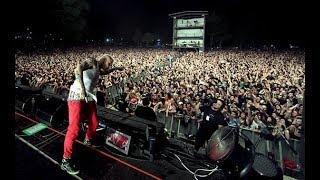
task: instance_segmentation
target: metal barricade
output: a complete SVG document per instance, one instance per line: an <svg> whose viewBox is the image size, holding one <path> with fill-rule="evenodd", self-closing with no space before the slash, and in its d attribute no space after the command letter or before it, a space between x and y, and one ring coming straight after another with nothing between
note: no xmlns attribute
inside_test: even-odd
<svg viewBox="0 0 320 180"><path fill-rule="evenodd" d="M181 121L183 121L183 115L181 114L175 114L174 117L174 119L178 121L177 132L177 137L182 137L184 136L182 135L186 133L182 133L180 132L184 132L184 129L181 128Z"/></svg>
<svg viewBox="0 0 320 180"><path fill-rule="evenodd" d="M294 171L299 171L300 169L300 159L299 155L300 149L302 145L301 146L301 141L293 139L288 140L289 144L289 146L284 139L281 139L281 141L279 141L279 149L281 157L281 167L284 168L283 160L290 160L296 163L297 163L297 169ZM298 153L296 154L290 149L290 146Z"/></svg>
<svg viewBox="0 0 320 180"><path fill-rule="evenodd" d="M274 155L274 159L283 170L285 168L283 163L284 159L291 160L297 163L298 166L297 171L299 171L300 161L298 152L296 155L295 153L291 150L289 146L283 138L276 138L272 141L264 139L261 139L260 134L261 133L248 129L241 128L241 133L245 134L256 146L256 152L263 154L267 156L272 155L270 154ZM291 139L289 141L291 147L297 152L301 151L300 150L301 145L299 140Z"/></svg>
<svg viewBox="0 0 320 180"><path fill-rule="evenodd" d="M263 154L267 156L273 155L275 160L281 168L284 168L283 163L283 159L288 159L293 161L300 165L299 158L299 154L294 154L293 152L283 138L276 138L272 141L264 139L265 138L260 137L260 132L248 129L242 128L239 130L250 139L252 143L256 145L256 152ZM165 126L171 136L173 131L178 133L175 133L178 138L183 137L188 127L182 125L182 119L175 114L170 115L166 117L164 112L161 118L158 112L158 120L159 120L165 123ZM288 140L295 151L299 152L301 145L299 140L292 139ZM197 128L198 129L199 125Z"/></svg>
<svg viewBox="0 0 320 180"><path fill-rule="evenodd" d="M198 124L197 120L190 120L190 122L186 124L185 124L183 115L174 113L170 113L167 117L165 112L158 112L156 113L158 121L164 124L166 129L170 136L171 137L175 136L179 138L183 137L184 138L186 134L190 132L193 135L195 135L198 128L199 128L199 122Z"/></svg>
<svg viewBox="0 0 320 180"><path fill-rule="evenodd" d="M117 98L121 96L122 92L121 86L120 88L118 84L116 85L115 85L108 87L105 91L105 93L107 97L108 104L113 104L115 103Z"/></svg>

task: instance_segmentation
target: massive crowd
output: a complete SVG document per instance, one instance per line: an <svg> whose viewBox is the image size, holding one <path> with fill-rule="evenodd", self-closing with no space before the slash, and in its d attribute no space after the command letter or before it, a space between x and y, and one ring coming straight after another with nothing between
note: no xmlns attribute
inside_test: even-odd
<svg viewBox="0 0 320 180"><path fill-rule="evenodd" d="M15 75L17 82L34 87L42 87L50 84L56 93L67 90L73 81L73 71L77 62L90 57L97 57L103 54L110 54L115 60L114 65L126 67L124 72L117 71L103 78L98 85L98 90L103 92L113 85L121 85L124 94L123 99L126 103L125 110L130 112L130 105L142 102L141 98L148 97L151 101L151 106L155 112L163 112L168 116L172 114L179 114L190 127L197 126L197 122L201 121L201 107L217 98L225 100L226 104L223 113L230 124L238 124L243 128L258 131L266 127L273 127L274 136L283 131L287 138L295 138L299 139L302 128L302 120L303 100L305 85L305 59L303 51L284 51L232 50L219 50L201 53L193 52L181 52L165 49L139 49L94 47L96 48L75 48L64 51L58 51L47 53L37 53L26 55L20 54L16 56ZM132 76L139 80L132 82ZM193 133L188 127L188 135ZM168 59L169 56L173 57L171 63ZM144 74L143 79L140 74Z"/></svg>

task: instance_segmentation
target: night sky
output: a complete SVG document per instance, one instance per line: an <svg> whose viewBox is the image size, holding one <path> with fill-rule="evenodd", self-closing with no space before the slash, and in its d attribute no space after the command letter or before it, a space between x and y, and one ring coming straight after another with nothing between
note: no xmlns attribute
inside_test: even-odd
<svg viewBox="0 0 320 180"><path fill-rule="evenodd" d="M285 0L213 0L209 1L199 0L183 0L174 1L172 0L116 0L112 1L108 0L91 0L86 2L88 2L90 9L86 16L86 20L87 24L86 29L90 37L98 39L108 34L112 36L125 36L130 37L138 28L142 33L149 32L159 33L164 39L170 39L172 31L172 22L168 14L186 10L206 10L211 14L214 10L217 15L224 17L230 26L230 30L235 38L241 32L245 32L253 39L284 40L304 41L303 31L304 27L304 5L300 2ZM16 0L12 2L16 5L15 17L12 18L13 26L13 30L17 31L27 25L31 26L35 32L47 32L56 30L55 20L57 17L53 10L57 1L52 0L42 1L38 0L20 1Z"/></svg>

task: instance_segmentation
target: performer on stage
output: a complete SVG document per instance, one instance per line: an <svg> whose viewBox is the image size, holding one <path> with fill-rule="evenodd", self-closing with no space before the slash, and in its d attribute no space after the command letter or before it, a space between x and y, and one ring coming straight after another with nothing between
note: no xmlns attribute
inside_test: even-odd
<svg viewBox="0 0 320 180"><path fill-rule="evenodd" d="M199 129L196 135L195 146L195 154L205 142L205 141L209 139L214 132L215 131L219 128L225 126L227 126L227 122L226 122L222 113L221 112L225 105L224 101L220 99L217 99L216 102L210 104L212 105L201 110L204 112L203 120L200 125Z"/></svg>
<svg viewBox="0 0 320 180"><path fill-rule="evenodd" d="M88 119L88 127L85 138L84 143L89 146L91 145L91 141L96 132L96 129L99 123L98 121L96 103L97 103L96 90L96 86L98 82L99 75L106 75L116 70L123 70L123 67L111 68L113 63L113 58L109 55L104 55L96 59L90 58L81 63L78 62L77 66L75 69L75 82L71 85L68 98L69 124L64 143L64 150L62 162L61 167L62 170L66 170L70 174L77 174L80 172L75 167L71 161L72 154L73 150L73 145L78 135L80 128L80 123L84 116Z"/></svg>

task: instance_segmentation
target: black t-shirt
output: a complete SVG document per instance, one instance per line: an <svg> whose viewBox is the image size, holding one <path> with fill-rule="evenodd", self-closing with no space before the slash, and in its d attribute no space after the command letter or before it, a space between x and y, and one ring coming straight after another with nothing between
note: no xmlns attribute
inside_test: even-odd
<svg viewBox="0 0 320 180"><path fill-rule="evenodd" d="M183 114L184 112L182 108L178 107L176 108L177 114Z"/></svg>
<svg viewBox="0 0 320 180"><path fill-rule="evenodd" d="M287 101L285 99L281 98L277 100L281 103L279 104L282 105L286 104Z"/></svg>
<svg viewBox="0 0 320 180"><path fill-rule="evenodd" d="M211 107L207 107L203 109L203 111L204 115L203 120L200 125L200 127L197 133L196 138L195 145L195 149L197 150L204 144L205 140L209 140L212 134L218 129L218 125L228 126L227 125L227 123L224 118L223 114L219 111L213 111Z"/></svg>
<svg viewBox="0 0 320 180"><path fill-rule="evenodd" d="M245 101L245 97L241 95L238 96L238 102L240 103L237 104L238 108L242 108L242 105Z"/></svg>
<svg viewBox="0 0 320 180"><path fill-rule="evenodd" d="M203 110L204 115L203 118L203 124L211 124L215 126L216 127L215 129L219 128L218 127L218 125L222 125L226 126L227 124L223 115L220 111L216 111L214 110L210 107L205 107Z"/></svg>
<svg viewBox="0 0 320 180"><path fill-rule="evenodd" d="M23 76L20 81L22 85L26 86L30 86L28 78L25 76Z"/></svg>
<svg viewBox="0 0 320 180"><path fill-rule="evenodd" d="M98 100L97 105L104 106L105 105L105 101L104 96L105 98L105 93L101 92L102 91L97 91L97 98Z"/></svg>
<svg viewBox="0 0 320 180"><path fill-rule="evenodd" d="M271 104L270 103L269 101L267 104L267 111L266 111L269 116L271 116L274 111L274 110Z"/></svg>
<svg viewBox="0 0 320 180"><path fill-rule="evenodd" d="M138 106L135 111L135 115L138 117L152 121L157 121L157 118L155 113L150 107L142 106Z"/></svg>
<svg viewBox="0 0 320 180"><path fill-rule="evenodd" d="M299 103L298 102L297 98L293 98L292 102L294 106L295 105Z"/></svg>

